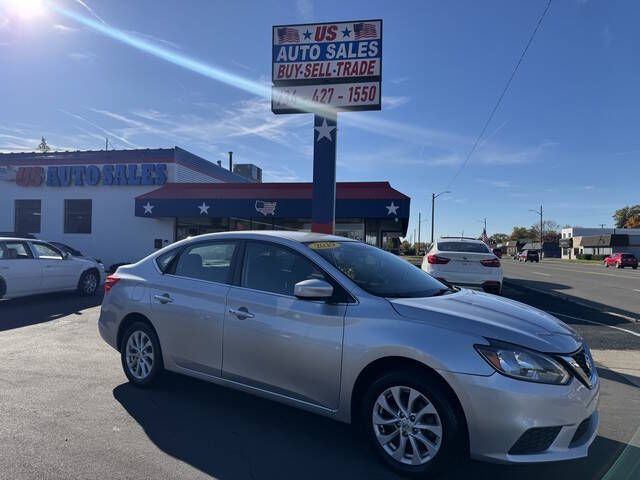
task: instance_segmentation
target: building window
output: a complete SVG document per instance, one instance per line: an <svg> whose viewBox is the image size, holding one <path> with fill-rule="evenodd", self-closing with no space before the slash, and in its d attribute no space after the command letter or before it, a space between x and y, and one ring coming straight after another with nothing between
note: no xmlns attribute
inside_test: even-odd
<svg viewBox="0 0 640 480"><path fill-rule="evenodd" d="M82 234L90 234L92 230L92 200L88 199L84 200L65 200L65 219L64 232L71 234L77 233Z"/></svg>
<svg viewBox="0 0 640 480"><path fill-rule="evenodd" d="M41 200L15 200L15 232L23 234L32 234L41 232Z"/></svg>

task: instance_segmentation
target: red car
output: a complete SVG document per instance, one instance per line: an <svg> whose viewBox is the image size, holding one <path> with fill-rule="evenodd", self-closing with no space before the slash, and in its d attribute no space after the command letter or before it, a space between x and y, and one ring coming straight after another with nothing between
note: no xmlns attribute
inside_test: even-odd
<svg viewBox="0 0 640 480"><path fill-rule="evenodd" d="M617 268L631 267L634 269L638 269L638 260L633 254L623 253L616 253L604 259L604 264L607 268L611 266L615 266Z"/></svg>

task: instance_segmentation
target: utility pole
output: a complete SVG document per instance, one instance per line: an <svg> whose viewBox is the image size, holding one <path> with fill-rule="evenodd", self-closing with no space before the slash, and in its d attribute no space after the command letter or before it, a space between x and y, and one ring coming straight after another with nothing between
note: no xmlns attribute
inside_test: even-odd
<svg viewBox="0 0 640 480"><path fill-rule="evenodd" d="M421 236L421 212L419 212L418 229L418 248L420 248Z"/></svg>
<svg viewBox="0 0 640 480"><path fill-rule="evenodd" d="M108 151L109 144L109 140L107 136L105 139L105 151Z"/></svg>
<svg viewBox="0 0 640 480"><path fill-rule="evenodd" d="M535 213L539 215L540 217L540 251L541 249L540 255L540 259L542 259L543 241L543 207L541 204L540 207L539 211L537 210L530 209L530 211Z"/></svg>
<svg viewBox="0 0 640 480"><path fill-rule="evenodd" d="M439 194L432 193L432 205L431 226L431 243L433 246L434 240L434 235L435 213L435 199L442 195L448 193L452 193L449 191L445 191L438 193Z"/></svg>
<svg viewBox="0 0 640 480"><path fill-rule="evenodd" d="M606 224L602 223L600 224L599 224L602 230L603 228L604 230L605 225Z"/></svg>

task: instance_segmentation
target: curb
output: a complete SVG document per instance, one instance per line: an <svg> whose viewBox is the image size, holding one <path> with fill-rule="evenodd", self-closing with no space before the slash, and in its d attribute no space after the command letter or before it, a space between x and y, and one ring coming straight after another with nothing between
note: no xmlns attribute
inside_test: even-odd
<svg viewBox="0 0 640 480"><path fill-rule="evenodd" d="M612 312L604 308L598 308L593 305L577 299L574 297L558 292L540 289L534 287L526 286L510 280L503 279L503 283L517 289L522 289L554 297L562 300L571 303L602 313L615 316L626 320L630 323L635 323L640 322L640 317L636 316L633 317Z"/></svg>

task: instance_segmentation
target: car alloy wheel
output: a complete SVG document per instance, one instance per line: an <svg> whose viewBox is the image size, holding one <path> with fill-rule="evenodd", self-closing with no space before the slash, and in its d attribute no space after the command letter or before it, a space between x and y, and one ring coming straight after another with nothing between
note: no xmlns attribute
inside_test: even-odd
<svg viewBox="0 0 640 480"><path fill-rule="evenodd" d="M385 390L380 394L375 402L372 413L372 420L374 433L381 447L391 458L405 465L418 466L424 465L433 459L438 452L442 443L443 428L441 419L434 405L424 394L413 388L406 386L393 386Z"/></svg>
<svg viewBox="0 0 640 480"><path fill-rule="evenodd" d="M141 381L147 379L153 370L154 362L154 348L150 337L144 332L140 330L135 330L128 338L125 348L125 353L126 365L129 372L134 378Z"/></svg>
<svg viewBox="0 0 640 480"><path fill-rule="evenodd" d="M93 295L98 287L98 281L97 276L93 273L87 273L84 277L82 284L82 289L86 295Z"/></svg>

